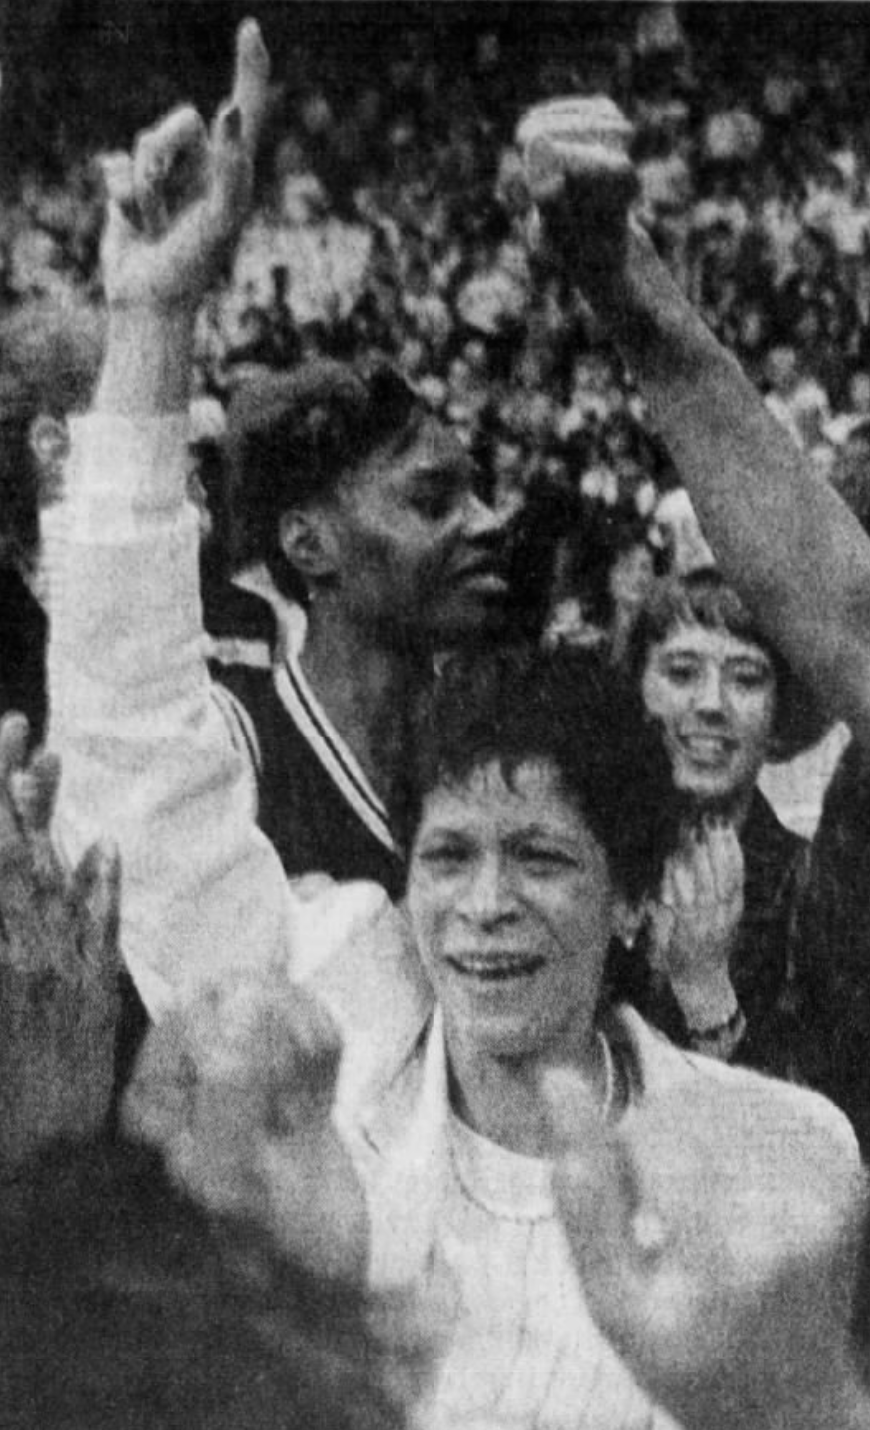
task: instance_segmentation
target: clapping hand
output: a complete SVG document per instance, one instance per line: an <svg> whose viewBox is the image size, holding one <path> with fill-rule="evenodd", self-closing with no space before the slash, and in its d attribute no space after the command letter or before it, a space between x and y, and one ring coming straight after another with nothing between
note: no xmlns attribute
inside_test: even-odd
<svg viewBox="0 0 870 1430"><path fill-rule="evenodd" d="M118 948L119 870L117 857L94 846L69 877L52 844L49 828L60 771L57 759L42 752L27 760L28 726L24 716L8 715L0 723L0 1175L12 1175L42 1145L56 1138L86 1138L100 1130L108 1111L113 1081L120 959Z"/></svg>
<svg viewBox="0 0 870 1430"><path fill-rule="evenodd" d="M744 910L744 861L739 839L733 825L722 820L705 820L702 825L686 830L679 849L668 858L658 899L650 909L651 961L654 968L666 975L691 1027L706 1027L725 1021L736 1008L736 998L730 983L729 961L735 946Z"/></svg>
<svg viewBox="0 0 870 1430"><path fill-rule="evenodd" d="M282 980L255 972L240 972L236 980L201 988L150 1032L125 1103L124 1122L127 1130L162 1149L168 1168L183 1189L212 1212L251 1223L271 1236L285 1255L315 1274L358 1284L363 1280L368 1254L368 1219L362 1186L331 1118L341 1053L339 1040L331 1020L311 994Z"/></svg>
<svg viewBox="0 0 870 1430"><path fill-rule="evenodd" d="M359 1354L340 1337L341 1310L363 1305L370 1337L366 1373L377 1377L404 1420L430 1377L443 1320L443 1307L406 1293L368 1297L369 1221L364 1189L332 1116L342 1048L331 1018L312 994L278 977L247 970L219 986L204 986L150 1031L122 1111L125 1132L159 1147L171 1176L186 1194L226 1225L225 1253L243 1278L272 1286L271 1299L277 1318L303 1294L308 1320L328 1309L336 1324L325 1332L323 1374L345 1375L342 1358Z"/></svg>
<svg viewBox="0 0 870 1430"><path fill-rule="evenodd" d="M605 1125L576 1075L562 1070L549 1074L546 1088L556 1141L561 1150L555 1181L559 1206L585 1297L601 1328L648 1391L689 1430L819 1430L855 1430L870 1423L870 1414L853 1363L851 1316L857 1250L866 1213L866 1189L855 1150L833 1127L786 1097L771 1099L767 1081L729 1086L718 1078L692 1076L634 1108L620 1126Z"/></svg>

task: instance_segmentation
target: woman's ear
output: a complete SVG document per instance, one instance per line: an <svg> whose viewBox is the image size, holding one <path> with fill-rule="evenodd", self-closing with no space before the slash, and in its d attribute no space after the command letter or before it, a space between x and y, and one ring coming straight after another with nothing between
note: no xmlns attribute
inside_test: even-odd
<svg viewBox="0 0 870 1430"><path fill-rule="evenodd" d="M322 582L335 574L339 565L339 543L328 512L320 506L291 508L281 516L279 524L279 542L281 550L286 559L305 581Z"/></svg>

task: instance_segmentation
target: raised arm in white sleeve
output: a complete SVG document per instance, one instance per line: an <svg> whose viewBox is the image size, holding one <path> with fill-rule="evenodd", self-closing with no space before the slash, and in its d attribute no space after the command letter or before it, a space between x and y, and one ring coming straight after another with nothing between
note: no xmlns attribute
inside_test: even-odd
<svg viewBox="0 0 870 1430"><path fill-rule="evenodd" d="M142 418L96 413L74 424L68 520L60 560L51 647L52 740L64 763L57 825L65 852L74 861L99 833L110 834L120 848L123 872L121 948L152 1015L185 981L215 974L230 964L286 962L291 899L279 858L253 822L248 775L213 697L205 664L199 595L196 517L185 498L185 418L178 416Z"/></svg>
<svg viewBox="0 0 870 1430"><path fill-rule="evenodd" d="M102 256L109 311L107 353L92 414L74 425L66 510L53 535L52 740L64 766L57 825L63 848L72 859L101 833L116 842L122 859L121 949L153 1018L194 984L233 985L230 970L252 969L309 984L328 1007L346 1048L341 1073L349 1093L380 1061L385 1037L416 1030L431 998L417 961L408 953L404 923L378 885L336 885L324 877L288 883L277 854L255 823L249 771L209 682L200 608L196 518L185 497L185 457L194 319L198 303L248 210L256 136L264 109L268 62L256 24L248 21L239 30L235 91L208 134L194 110L179 110L139 138L133 159L119 155L110 168L111 203ZM166 174L185 173L188 189L167 199Z"/></svg>
<svg viewBox="0 0 870 1430"><path fill-rule="evenodd" d="M53 741L64 766L56 825L62 846L72 861L99 834L116 840L122 862L122 949L147 1007L156 1016L183 986L239 964L285 965L292 936L292 902L278 857L253 823L248 776L211 694L204 657L199 591L196 520L185 498L185 454L195 312L249 208L256 141L266 102L268 60L257 26L249 21L239 31L234 92L208 132L194 109L181 109L139 137L133 156L116 155L106 168L110 202L102 250L103 277L109 308L107 350L93 413L74 424L66 512L53 541L53 626L49 660Z"/></svg>

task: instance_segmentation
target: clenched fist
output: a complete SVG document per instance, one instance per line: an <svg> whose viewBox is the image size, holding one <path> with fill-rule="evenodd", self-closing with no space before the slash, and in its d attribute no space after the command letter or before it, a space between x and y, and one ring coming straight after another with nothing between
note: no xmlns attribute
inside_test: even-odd
<svg viewBox="0 0 870 1430"><path fill-rule="evenodd" d="M628 151L632 127L609 98L600 96L555 100L537 105L520 120L516 137L523 156L526 184L538 214L531 226L531 238L567 262L588 298L593 301L596 276L617 272L624 263L628 232L628 214L639 185Z"/></svg>

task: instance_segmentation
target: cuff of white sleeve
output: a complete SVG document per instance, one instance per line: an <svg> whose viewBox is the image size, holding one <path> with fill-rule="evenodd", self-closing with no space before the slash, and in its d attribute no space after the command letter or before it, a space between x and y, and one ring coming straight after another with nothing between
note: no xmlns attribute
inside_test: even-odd
<svg viewBox="0 0 870 1430"><path fill-rule="evenodd" d="M149 418L134 418L100 413L69 420L71 442L66 491L72 536L93 536L131 523L135 514L170 514L180 509L185 498L189 423L187 413Z"/></svg>

